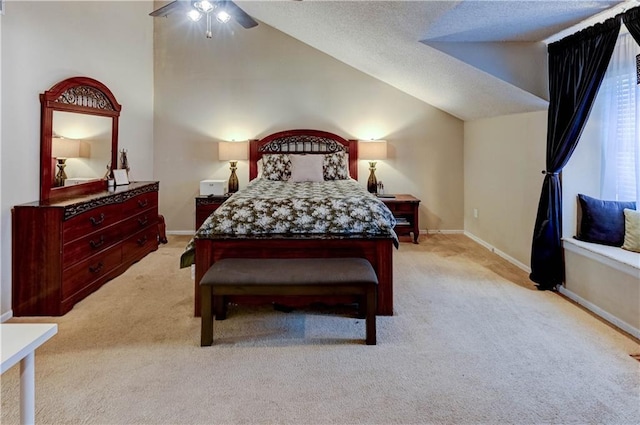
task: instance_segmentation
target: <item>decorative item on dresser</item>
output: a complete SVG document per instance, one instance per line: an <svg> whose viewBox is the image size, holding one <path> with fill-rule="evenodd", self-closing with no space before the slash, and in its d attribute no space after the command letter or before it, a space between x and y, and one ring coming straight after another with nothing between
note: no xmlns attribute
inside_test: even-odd
<svg viewBox="0 0 640 425"><path fill-rule="evenodd" d="M137 182L115 187L109 185L103 177L104 164L115 164L118 150L118 120L121 108L108 88L98 81L84 77L76 77L59 82L50 90L41 95L42 109L41 144L41 196L39 201L14 206L12 210L12 302L14 316L56 316L65 314L78 302L112 278L122 273L132 264L158 248L158 240L165 242L163 217L158 215L159 182ZM107 137L95 142L102 145L90 152L105 154L92 159L97 177L71 186L54 187L52 152L52 140L55 126L57 136L95 122L96 118L102 121L93 128L108 128Z"/></svg>
<svg viewBox="0 0 640 425"><path fill-rule="evenodd" d="M413 233L413 239L414 243L418 244L419 232L418 208L421 201L412 195L406 194L397 194L393 195L388 195L380 196L381 201L390 209L397 221L394 231L399 235L401 235Z"/></svg>

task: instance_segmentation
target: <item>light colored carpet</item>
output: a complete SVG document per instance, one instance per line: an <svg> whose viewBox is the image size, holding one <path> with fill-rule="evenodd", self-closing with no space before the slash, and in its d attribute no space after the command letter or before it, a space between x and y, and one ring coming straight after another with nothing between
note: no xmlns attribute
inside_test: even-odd
<svg viewBox="0 0 640 425"><path fill-rule="evenodd" d="M638 424L640 420L640 363L629 355L640 352L639 343L554 293L535 291L526 274L462 235L433 235L422 239L420 246L404 242L394 254L395 316L378 318L378 346L363 345L364 321L355 318L313 310L282 313L267 307L233 307L226 321L216 323L216 346L200 348L199 319L192 317L192 283L189 269L178 269L179 256L189 238L173 236L167 244L58 318L14 318L12 322L58 322L59 333L36 352L36 421L41 424L429 424ZM19 366L2 375L2 424L16 424L19 419Z"/></svg>

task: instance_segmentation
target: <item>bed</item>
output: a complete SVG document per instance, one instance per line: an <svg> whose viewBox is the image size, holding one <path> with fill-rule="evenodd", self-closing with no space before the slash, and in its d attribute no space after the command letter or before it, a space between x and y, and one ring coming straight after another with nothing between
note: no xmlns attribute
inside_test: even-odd
<svg viewBox="0 0 640 425"><path fill-rule="evenodd" d="M200 316L199 281L213 263L224 258L312 258L351 257L366 258L373 266L379 279L377 315L393 315L393 249L399 245L393 229L396 221L387 207L357 182L357 140L348 140L328 132L313 130L290 130L272 134L262 139L250 141L249 168L250 184L230 197L204 222L181 256L181 268L195 264L194 300L194 315ZM252 297L235 297L231 302L248 303L278 302L291 306L308 304L309 300L301 297L283 299ZM337 296L314 300L329 303L349 303L355 300ZM323 164L318 172L318 163Z"/></svg>

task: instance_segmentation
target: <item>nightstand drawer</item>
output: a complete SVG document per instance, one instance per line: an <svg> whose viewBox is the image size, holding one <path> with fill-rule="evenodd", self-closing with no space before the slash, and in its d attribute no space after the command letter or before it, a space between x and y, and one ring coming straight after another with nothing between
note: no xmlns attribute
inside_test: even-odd
<svg viewBox="0 0 640 425"><path fill-rule="evenodd" d="M412 213L414 210L414 205L409 203L400 203L388 202L390 203L386 203L386 204L390 210L394 213L398 213L407 212Z"/></svg>
<svg viewBox="0 0 640 425"><path fill-rule="evenodd" d="M195 229L198 230L199 228L208 217L229 198L229 195L225 195L221 196L202 196L196 197L196 212Z"/></svg>

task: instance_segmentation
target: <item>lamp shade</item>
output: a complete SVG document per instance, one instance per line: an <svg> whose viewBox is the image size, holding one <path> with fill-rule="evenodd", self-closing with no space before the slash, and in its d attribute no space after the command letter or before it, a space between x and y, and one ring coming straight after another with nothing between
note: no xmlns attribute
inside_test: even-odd
<svg viewBox="0 0 640 425"><path fill-rule="evenodd" d="M54 137L52 140L52 157L57 158L78 158L80 155L80 140L68 139L64 138Z"/></svg>
<svg viewBox="0 0 640 425"><path fill-rule="evenodd" d="M387 158L387 140L373 140L371 141L359 141L358 148L358 155L359 159L368 160L382 160Z"/></svg>
<svg viewBox="0 0 640 425"><path fill-rule="evenodd" d="M248 158L248 146L247 142L218 142L218 159L230 161L245 160Z"/></svg>

